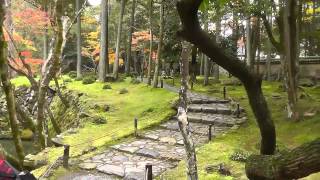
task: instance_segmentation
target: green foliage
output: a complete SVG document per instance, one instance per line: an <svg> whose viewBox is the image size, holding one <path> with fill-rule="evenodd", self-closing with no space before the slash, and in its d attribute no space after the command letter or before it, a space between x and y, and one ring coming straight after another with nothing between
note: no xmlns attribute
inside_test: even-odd
<svg viewBox="0 0 320 180"><path fill-rule="evenodd" d="M78 78L77 77L77 72L75 71L70 71L68 74L68 76L72 79Z"/></svg>
<svg viewBox="0 0 320 180"><path fill-rule="evenodd" d="M94 76L87 76L83 78L82 83L82 84L86 85L95 83L96 81L96 77Z"/></svg>
<svg viewBox="0 0 320 180"><path fill-rule="evenodd" d="M131 81L132 84L140 84L142 82L136 78L132 78Z"/></svg>
<svg viewBox="0 0 320 180"><path fill-rule="evenodd" d="M243 150L239 149L238 149L236 150L235 150L233 154L230 155L230 160L242 162L246 162L248 157L250 156L250 153L247 152Z"/></svg>
<svg viewBox="0 0 320 180"><path fill-rule="evenodd" d="M119 90L119 94L127 94L129 91L125 88L123 88Z"/></svg>
<svg viewBox="0 0 320 180"><path fill-rule="evenodd" d="M112 89L111 85L109 84L105 84L102 89L106 90L111 89Z"/></svg>

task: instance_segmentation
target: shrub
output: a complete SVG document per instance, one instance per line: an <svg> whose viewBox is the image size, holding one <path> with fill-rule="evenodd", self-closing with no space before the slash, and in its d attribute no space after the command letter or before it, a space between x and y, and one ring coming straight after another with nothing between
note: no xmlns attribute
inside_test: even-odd
<svg viewBox="0 0 320 180"><path fill-rule="evenodd" d="M84 78L83 77L82 84L88 85L86 84L91 84L95 83L96 79L94 76L88 76Z"/></svg>
<svg viewBox="0 0 320 180"><path fill-rule="evenodd" d="M119 94L127 94L128 92L129 91L125 88L121 89L120 88Z"/></svg>
<svg viewBox="0 0 320 180"><path fill-rule="evenodd" d="M139 80L136 78L132 78L131 81L132 84L140 84L141 83L140 80Z"/></svg>
<svg viewBox="0 0 320 180"><path fill-rule="evenodd" d="M248 158L250 155L249 153L242 150L238 150L240 149L236 150L235 150L233 154L231 154L230 158L229 156L230 160L241 162L246 162Z"/></svg>
<svg viewBox="0 0 320 180"><path fill-rule="evenodd" d="M75 78L75 81L82 81L84 79L80 77L81 78Z"/></svg>
<svg viewBox="0 0 320 180"><path fill-rule="evenodd" d="M70 71L68 74L68 75L71 79L75 79L77 76L77 72L74 71Z"/></svg>
<svg viewBox="0 0 320 180"><path fill-rule="evenodd" d="M72 82L72 79L68 78L63 80L65 81L63 82L67 83Z"/></svg>
<svg viewBox="0 0 320 180"><path fill-rule="evenodd" d="M103 87L103 89L107 90L108 89L112 89L111 85L107 84L106 83Z"/></svg>

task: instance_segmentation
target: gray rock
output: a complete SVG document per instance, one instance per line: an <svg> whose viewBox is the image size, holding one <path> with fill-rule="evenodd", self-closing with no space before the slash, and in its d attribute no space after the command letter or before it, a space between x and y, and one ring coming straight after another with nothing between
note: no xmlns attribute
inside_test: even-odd
<svg viewBox="0 0 320 180"><path fill-rule="evenodd" d="M125 173L124 169L122 167L118 166L117 166L106 164L106 165L98 167L97 170L100 172L112 175L121 176L119 177L124 177Z"/></svg>
<svg viewBox="0 0 320 180"><path fill-rule="evenodd" d="M160 155L160 153L156 151L149 149L141 149L137 151L137 154L140 155L153 158L158 158Z"/></svg>
<svg viewBox="0 0 320 180"><path fill-rule="evenodd" d="M92 170L96 168L97 166L97 164L95 163L83 163L79 164L79 166L81 169L88 170Z"/></svg>

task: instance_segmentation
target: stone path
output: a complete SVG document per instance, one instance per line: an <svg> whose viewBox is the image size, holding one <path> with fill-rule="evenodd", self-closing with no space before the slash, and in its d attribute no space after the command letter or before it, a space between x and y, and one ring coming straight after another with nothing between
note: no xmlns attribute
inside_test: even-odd
<svg viewBox="0 0 320 180"><path fill-rule="evenodd" d="M184 150L182 137L179 131L178 123L175 117L174 117L158 127L151 130L145 131L140 133L138 138L112 146L110 150L86 160L79 165L80 168L85 171L102 173L106 179L123 179L140 180L144 179L145 173L145 168L146 164L153 164L153 175L158 176L165 171L173 168L177 166L179 161L183 160L185 157L185 150ZM217 99L193 93L188 94L190 103L188 116L192 133L192 137L197 147L200 146L208 142L209 125L212 125L212 140L217 134L226 133L229 129L236 127L245 122L246 118L242 112L242 118L237 118L233 115L236 110L231 107L230 103L226 100ZM178 92L178 89L167 85L163 87L171 91ZM78 176L74 178L69 179L82 179Z"/></svg>

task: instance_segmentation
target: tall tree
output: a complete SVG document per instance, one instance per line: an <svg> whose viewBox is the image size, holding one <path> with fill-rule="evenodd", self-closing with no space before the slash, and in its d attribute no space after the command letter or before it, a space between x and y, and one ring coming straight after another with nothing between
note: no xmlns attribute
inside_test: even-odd
<svg viewBox="0 0 320 180"><path fill-rule="evenodd" d="M122 30L122 24L124 13L126 0L121 0L121 7L120 14L118 22L117 38L116 45L116 51L114 64L113 69L113 75L115 79L118 79L119 64L120 52L120 45Z"/></svg>
<svg viewBox="0 0 320 180"><path fill-rule="evenodd" d="M129 33L128 38L129 36L128 46L126 62L125 67L125 71L128 76L130 73L130 69L132 58L132 36L134 31L135 21L135 12L136 4L136 0L132 0L131 18L130 21Z"/></svg>
<svg viewBox="0 0 320 180"><path fill-rule="evenodd" d="M147 80L148 85L151 85L151 67L152 69L151 65L152 67L153 45L153 29L152 31L153 25L153 0L149 0L149 23L150 39L150 46L149 51L148 68Z"/></svg>
<svg viewBox="0 0 320 180"><path fill-rule="evenodd" d="M189 67L189 63L188 58L190 53L189 43L183 41L182 46L182 51L180 61L181 86L179 93L180 102L178 110L178 122L181 134L182 134L185 149L187 153L186 159L187 163L187 179L190 180L197 180L198 178L197 165L197 160L196 156L195 147L192 139L188 120L187 115L187 107L188 101L187 97L188 85Z"/></svg>
<svg viewBox="0 0 320 180"><path fill-rule="evenodd" d="M160 64L162 53L162 48L164 32L164 0L161 0L160 11L160 22L159 27L160 25L160 31L158 47L157 56L155 64L155 68L153 80L153 87L156 88L158 87L158 79L159 74Z"/></svg>
<svg viewBox="0 0 320 180"><path fill-rule="evenodd" d="M205 86L209 85L209 81L210 69L210 61L208 56L204 55L203 70L204 68L204 86ZM205 12L204 21L205 25L204 23L204 29L207 33L208 31L208 12Z"/></svg>
<svg viewBox="0 0 320 180"><path fill-rule="evenodd" d="M82 69L81 71L82 65L81 44L81 14L79 14L77 18L76 35L77 33L77 78L82 78ZM76 0L76 12L79 12L81 7L80 4L80 0Z"/></svg>
<svg viewBox="0 0 320 180"><path fill-rule="evenodd" d="M106 74L109 73L109 66L108 47L108 5L108 0L102 0L101 3L101 26L101 37L100 52L99 71L99 80L100 82L104 82L106 77Z"/></svg>
<svg viewBox="0 0 320 180"><path fill-rule="evenodd" d="M17 154L19 159L20 167L22 169L24 157L24 152L23 147L20 136L17 117L15 104L14 89L10 81L9 77L7 59L7 46L4 37L4 33L3 28L0 28L0 75L2 86L2 88L4 91L6 98L7 105L9 118L9 123L11 127L14 142ZM0 0L0 23L1 27L3 27L5 18L5 4L4 0Z"/></svg>
<svg viewBox="0 0 320 180"><path fill-rule="evenodd" d="M49 40L48 33L48 23L45 23L44 29L43 42L43 60L46 61L48 56L48 44ZM44 10L47 14L48 12L48 3L47 1L49 0L44 0L43 3Z"/></svg>

